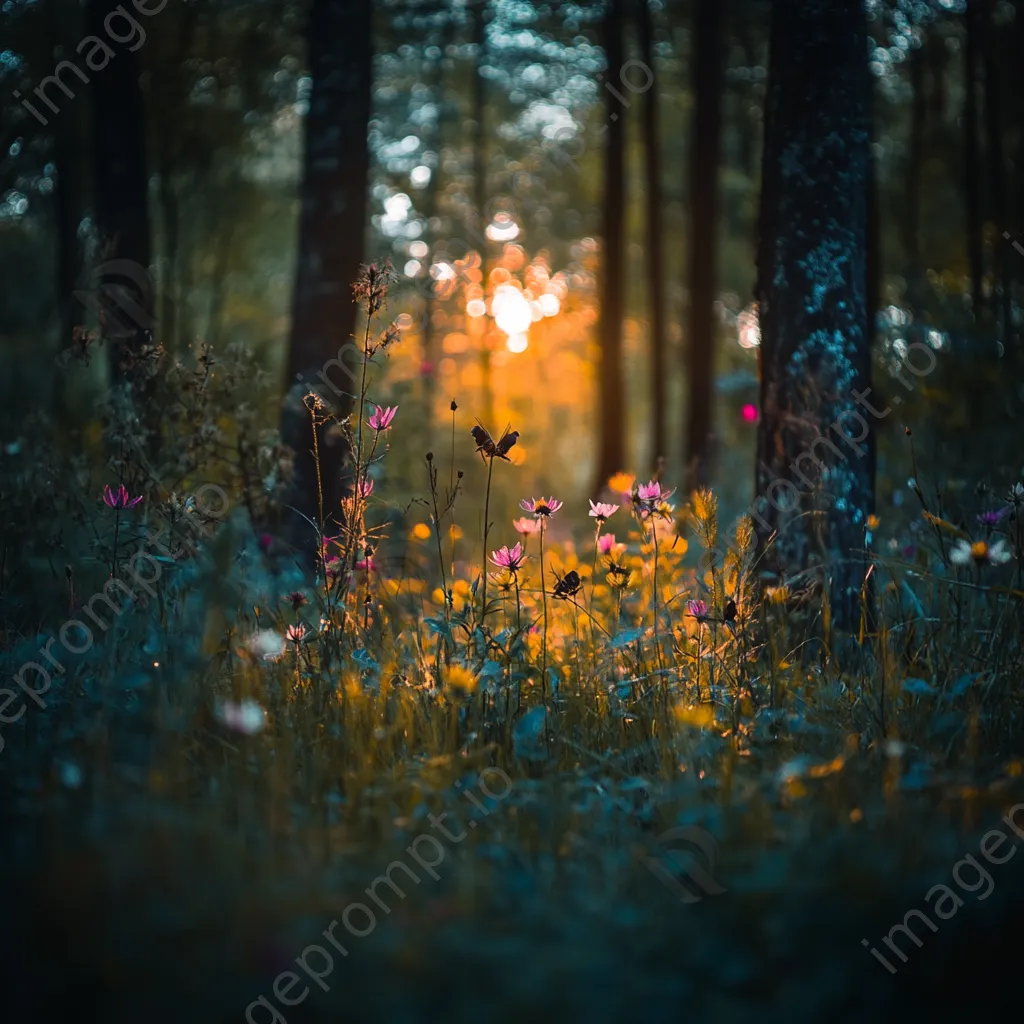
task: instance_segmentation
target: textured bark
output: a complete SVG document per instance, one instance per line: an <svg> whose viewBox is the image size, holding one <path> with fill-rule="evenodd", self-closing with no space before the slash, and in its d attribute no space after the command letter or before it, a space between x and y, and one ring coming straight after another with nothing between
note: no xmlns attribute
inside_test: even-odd
<svg viewBox="0 0 1024 1024"><path fill-rule="evenodd" d="M296 452L293 506L315 522L318 514L317 475L312 449L312 427L301 397L313 384L340 416L352 411L352 395L358 388L358 368L350 353L343 361L353 369L354 379L332 363L352 340L357 324L357 311L351 289L363 261L369 168L368 135L372 74L372 6L363 0L314 0L307 29L312 90L306 120L298 254L288 366L289 392L282 415L282 440ZM321 430L319 436L325 519L335 516L346 487L346 448L337 430ZM315 552L315 535L301 517L294 514L287 525L291 542L311 555Z"/></svg>
<svg viewBox="0 0 1024 1024"><path fill-rule="evenodd" d="M758 434L756 525L761 538L778 531L764 555L767 564L787 577L817 565L825 577L835 624L843 629L855 626L864 572L864 526L873 505L874 418L863 402L878 408L869 392L870 369L865 297L868 187L870 85L864 10L856 0L777 0L773 12L771 64L766 107L757 288L761 330L761 419Z"/></svg>
<svg viewBox="0 0 1024 1024"><path fill-rule="evenodd" d="M694 82L695 103L691 141L690 173L689 330L687 445L686 456L688 486L691 490L709 484L714 406L714 360L718 206L718 169L721 132L721 102L723 78L723 50L724 0L699 0L696 12Z"/></svg>
<svg viewBox="0 0 1024 1024"><path fill-rule="evenodd" d="M667 373L665 352L667 327L664 291L664 206L663 202L659 94L656 77L644 96L643 131L645 162L646 274L649 288L651 377L652 381L651 430L653 465L657 468L660 459L666 457L666 428L667 412L666 387ZM639 0L638 15L641 60L653 72L653 20L648 0Z"/></svg>
<svg viewBox="0 0 1024 1024"><path fill-rule="evenodd" d="M601 351L599 369L599 440L595 494L599 492L613 474L625 468L624 446L625 430L624 385L622 359L622 330L624 311L625 180L624 175L625 111L620 101L606 88L605 163L603 213L603 245L600 290L601 315L599 333ZM610 85L618 91L618 76L624 62L624 0L610 0L604 23L604 45L607 67L603 77L605 85Z"/></svg>

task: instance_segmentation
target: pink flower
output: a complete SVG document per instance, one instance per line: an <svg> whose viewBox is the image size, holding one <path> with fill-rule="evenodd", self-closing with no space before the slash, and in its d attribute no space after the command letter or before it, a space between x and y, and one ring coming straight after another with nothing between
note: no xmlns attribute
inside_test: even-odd
<svg viewBox="0 0 1024 1024"><path fill-rule="evenodd" d="M360 481L359 488L359 493L360 497L365 499L373 493L374 487L374 483L372 479L368 477Z"/></svg>
<svg viewBox="0 0 1024 1024"><path fill-rule="evenodd" d="M513 549L505 546L491 553L491 560L494 564L511 572L515 573L519 571L525 556L521 543L517 542Z"/></svg>
<svg viewBox="0 0 1024 1024"><path fill-rule="evenodd" d="M641 484L633 491L632 498L635 509L640 518L645 518L659 509L674 492L674 489L663 489L661 483L653 480L645 484Z"/></svg>
<svg viewBox="0 0 1024 1024"><path fill-rule="evenodd" d="M983 512L977 516L978 522L988 527L994 527L1006 517L1010 511L1010 507L1008 506L1000 509L987 511Z"/></svg>
<svg viewBox="0 0 1024 1024"><path fill-rule="evenodd" d="M616 542L614 534L603 534L599 537L597 546L599 555L607 555L611 554L615 547Z"/></svg>
<svg viewBox="0 0 1024 1024"><path fill-rule="evenodd" d="M355 566L356 570L371 572L377 571L378 566L374 559L371 557L356 561Z"/></svg>
<svg viewBox="0 0 1024 1024"><path fill-rule="evenodd" d="M133 507L143 500L143 496L139 496L134 498L130 498L127 490L122 483L115 492L109 486L105 484L102 498L105 504L112 508L120 510Z"/></svg>
<svg viewBox="0 0 1024 1024"><path fill-rule="evenodd" d="M376 406L373 411L368 420L368 425L377 432L379 432L389 429L397 411L398 407L384 407Z"/></svg>
<svg viewBox="0 0 1024 1024"><path fill-rule="evenodd" d="M537 533L540 528L539 523L534 519L529 519L524 517L519 519L513 520L513 525L517 533L525 536L529 536Z"/></svg>
<svg viewBox="0 0 1024 1024"><path fill-rule="evenodd" d="M689 600L686 605L687 613L701 622L705 621L708 617L708 606L703 600Z"/></svg>
<svg viewBox="0 0 1024 1024"><path fill-rule="evenodd" d="M590 499L590 507L589 516L595 518L599 524L603 524L609 518L618 510L620 506L616 504L602 503L596 503Z"/></svg>
<svg viewBox="0 0 1024 1024"><path fill-rule="evenodd" d="M304 640L306 633L306 625L299 623L294 625L290 625L286 632L286 639L291 642L297 644Z"/></svg>
<svg viewBox="0 0 1024 1024"><path fill-rule="evenodd" d="M563 503L552 496L549 500L544 498L538 499L522 499L519 506L524 510L531 513L538 518L547 518L554 514L561 508Z"/></svg>

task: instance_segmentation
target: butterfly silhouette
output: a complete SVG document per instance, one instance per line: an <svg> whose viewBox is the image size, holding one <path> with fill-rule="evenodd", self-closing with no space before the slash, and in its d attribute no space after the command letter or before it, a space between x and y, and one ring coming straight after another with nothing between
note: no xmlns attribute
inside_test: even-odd
<svg viewBox="0 0 1024 1024"><path fill-rule="evenodd" d="M484 458L500 458L510 462L507 452L516 444L520 432L511 430L511 422L507 425L499 441L495 443L489 433L478 419L478 425L470 429L478 450Z"/></svg>
<svg viewBox="0 0 1024 1024"><path fill-rule="evenodd" d="M553 595L557 598L561 598L565 599L575 596L582 588L582 583L578 573L574 570L570 570L563 577L559 578L553 590Z"/></svg>

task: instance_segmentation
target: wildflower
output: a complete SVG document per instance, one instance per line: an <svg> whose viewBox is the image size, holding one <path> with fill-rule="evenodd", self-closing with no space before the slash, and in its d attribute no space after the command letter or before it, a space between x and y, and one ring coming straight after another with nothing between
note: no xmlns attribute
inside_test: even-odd
<svg viewBox="0 0 1024 1024"><path fill-rule="evenodd" d="M217 702L214 713L217 720L231 730L246 735L254 735L260 732L265 726L265 711L257 702L250 700L235 702L221 700Z"/></svg>
<svg viewBox="0 0 1024 1024"><path fill-rule="evenodd" d="M558 511L562 506L562 502L552 497L548 499L543 498L539 499L522 499L519 506L526 511L531 513L538 518L548 518Z"/></svg>
<svg viewBox="0 0 1024 1024"><path fill-rule="evenodd" d="M611 562L608 567L607 573L608 583L612 588L621 590L627 587L629 583L631 574L628 568L618 563Z"/></svg>
<svg viewBox="0 0 1024 1024"><path fill-rule="evenodd" d="M621 507L617 504L601 503L596 503L590 499L590 507L589 516L594 518L599 524L603 524L609 518Z"/></svg>
<svg viewBox="0 0 1024 1024"><path fill-rule="evenodd" d="M514 588L517 578L515 574L506 569L503 569L499 572L487 574L500 592L507 594Z"/></svg>
<svg viewBox="0 0 1024 1024"><path fill-rule="evenodd" d="M453 665L446 670L444 682L446 687L462 694L471 694L476 690L479 679L463 666Z"/></svg>
<svg viewBox="0 0 1024 1024"><path fill-rule="evenodd" d="M369 497L373 493L374 487L373 479L366 477L359 482L359 496L364 499Z"/></svg>
<svg viewBox="0 0 1024 1024"><path fill-rule="evenodd" d="M991 528L997 525L1010 513L1010 507L1002 507L1004 508L984 511L977 516L977 521L984 526Z"/></svg>
<svg viewBox="0 0 1024 1024"><path fill-rule="evenodd" d="M663 517L667 511L670 516L672 509L667 504L667 499L674 493L674 489L664 490L660 482L652 480L647 483L636 485L631 497L634 506L641 519L656 512Z"/></svg>
<svg viewBox="0 0 1024 1024"><path fill-rule="evenodd" d="M604 534L599 537L597 546L598 552L602 556L611 554L616 545L615 534Z"/></svg>
<svg viewBox="0 0 1024 1024"><path fill-rule="evenodd" d="M496 565L507 570L513 574L519 571L525 558L525 554L521 543L517 542L513 548L505 546L491 553L491 561Z"/></svg>
<svg viewBox="0 0 1024 1024"><path fill-rule="evenodd" d="M305 638L307 630L305 624L300 623L289 626L286 633L286 639L290 642L297 644L301 643Z"/></svg>
<svg viewBox="0 0 1024 1024"><path fill-rule="evenodd" d="M379 568L372 555L368 555L363 559L357 560L355 563L355 569L360 571L375 572Z"/></svg>
<svg viewBox="0 0 1024 1024"><path fill-rule="evenodd" d="M950 560L957 565L966 565L972 562L980 567L987 564L994 565L1003 564L1011 559L1011 555L1002 539L990 545L985 541L977 541L973 542L963 539L957 541L950 553Z"/></svg>
<svg viewBox="0 0 1024 1024"><path fill-rule="evenodd" d="M287 595L286 599L291 603L293 611L297 611L302 606L307 603L307 598L300 592L296 591Z"/></svg>
<svg viewBox="0 0 1024 1024"><path fill-rule="evenodd" d="M634 486L635 478L630 474L621 472L613 475L608 481L608 487L611 492L627 497L631 495Z"/></svg>
<svg viewBox="0 0 1024 1024"><path fill-rule="evenodd" d="M368 425L378 433L389 429L397 411L398 407L385 407L375 406L368 420Z"/></svg>
<svg viewBox="0 0 1024 1024"><path fill-rule="evenodd" d="M1017 509L1024 503L1024 484L1018 482L1009 490L1006 501Z"/></svg>
<svg viewBox="0 0 1024 1024"><path fill-rule="evenodd" d="M570 570L563 577L559 578L553 590L553 594L556 598L567 599L573 597L581 591L582 587L582 583L578 573L574 570Z"/></svg>
<svg viewBox="0 0 1024 1024"><path fill-rule="evenodd" d="M273 630L266 629L258 631L249 638L247 645L250 652L258 658L268 661L276 661L284 652L284 642L280 635Z"/></svg>
<svg viewBox="0 0 1024 1024"><path fill-rule="evenodd" d="M143 500L143 496L141 495L134 498L130 498L128 491L122 483L115 492L109 486L105 484L102 498L105 504L112 508L119 510L133 507Z"/></svg>
<svg viewBox="0 0 1024 1024"><path fill-rule="evenodd" d="M517 533L526 536L530 536L539 532L540 527L539 522L535 519L529 519L524 517L519 519L513 520L513 525Z"/></svg>
<svg viewBox="0 0 1024 1024"><path fill-rule="evenodd" d="M367 302L371 316L386 305L387 294L389 286L396 278L393 267L389 259L382 263L372 262L370 264L361 266L358 278L353 288L354 298L358 301L363 301Z"/></svg>
<svg viewBox="0 0 1024 1024"><path fill-rule="evenodd" d="M687 600L686 608L689 615L697 619L698 622L703 622L707 620L708 616L708 606L703 600Z"/></svg>

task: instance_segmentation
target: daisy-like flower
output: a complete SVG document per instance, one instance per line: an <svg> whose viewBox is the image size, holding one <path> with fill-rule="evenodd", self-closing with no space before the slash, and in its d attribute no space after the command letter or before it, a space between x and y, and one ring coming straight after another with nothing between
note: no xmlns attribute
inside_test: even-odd
<svg viewBox="0 0 1024 1024"><path fill-rule="evenodd" d="M531 519L525 517L513 520L513 526L518 534L529 536L539 533L540 525L536 519Z"/></svg>
<svg viewBox="0 0 1024 1024"><path fill-rule="evenodd" d="M491 553L491 561L496 565L514 574L519 571L525 558L525 554L521 543L517 542L512 548L505 546Z"/></svg>
<svg viewBox="0 0 1024 1024"><path fill-rule="evenodd" d="M987 510L981 513L977 517L977 521L981 524L987 527L994 527L1006 517L1010 512L1010 507L1007 506L999 509Z"/></svg>
<svg viewBox="0 0 1024 1024"><path fill-rule="evenodd" d="M1006 498L1007 502L1015 507L1019 507L1024 504L1024 484L1017 482L1009 491Z"/></svg>
<svg viewBox="0 0 1024 1024"><path fill-rule="evenodd" d="M552 496L551 498L529 499L522 499L519 506L524 510L531 513L538 518L548 518L558 511L562 506L562 502Z"/></svg>
<svg viewBox="0 0 1024 1024"><path fill-rule="evenodd" d="M615 534L602 534L598 540L597 548L600 555L610 555L616 546Z"/></svg>
<svg viewBox="0 0 1024 1024"><path fill-rule="evenodd" d="M141 502L144 499L142 495L132 498L123 484L120 484L116 491L112 490L109 485L105 485L102 497L105 504L111 508L119 510L133 507Z"/></svg>
<svg viewBox="0 0 1024 1024"><path fill-rule="evenodd" d="M378 433L389 429L397 411L398 407L384 407L376 406L368 419L368 425Z"/></svg>
<svg viewBox="0 0 1024 1024"><path fill-rule="evenodd" d="M286 634L286 639L290 642L297 644L301 643L305 639L307 631L306 626L301 623L288 626Z"/></svg>
<svg viewBox="0 0 1024 1024"><path fill-rule="evenodd" d="M1005 564L1012 557L1003 540L997 540L993 545L985 541L978 541L972 542L962 539L956 542L950 553L950 560L957 565L967 565L973 563L979 566Z"/></svg>
<svg viewBox="0 0 1024 1024"><path fill-rule="evenodd" d="M283 655L285 649L282 637L274 630L266 629L258 631L249 638L247 645L250 652L256 657L268 661L275 661Z"/></svg>
<svg viewBox="0 0 1024 1024"><path fill-rule="evenodd" d="M697 619L698 622L706 621L708 617L708 606L703 600L687 600L686 608L689 615Z"/></svg>
<svg viewBox="0 0 1024 1024"><path fill-rule="evenodd" d="M624 589L628 586L631 575L630 570L626 567L620 564L612 562L608 567L607 574L607 578L609 586L618 590Z"/></svg>
<svg viewBox="0 0 1024 1024"><path fill-rule="evenodd" d="M600 525L605 522L618 510L620 506L616 504L602 503L596 503L592 500L589 500L590 506L589 516L594 518Z"/></svg>
<svg viewBox="0 0 1024 1024"><path fill-rule="evenodd" d="M214 713L217 720L230 730L246 735L254 735L262 731L265 725L265 711L257 702L250 700L235 702L220 700L215 706Z"/></svg>

